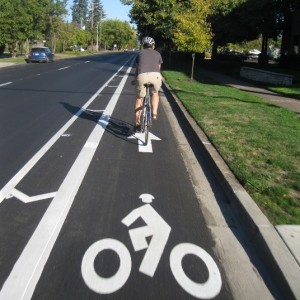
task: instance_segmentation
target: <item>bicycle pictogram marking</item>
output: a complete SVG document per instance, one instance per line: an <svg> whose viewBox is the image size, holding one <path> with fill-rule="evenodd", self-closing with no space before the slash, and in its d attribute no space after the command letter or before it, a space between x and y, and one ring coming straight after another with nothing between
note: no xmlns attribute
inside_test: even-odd
<svg viewBox="0 0 300 300"><path fill-rule="evenodd" d="M97 241L91 245L85 253L82 261L81 268L82 275L85 282L88 287L95 292L101 294L109 294L118 291L127 281L130 275L132 266L131 256L126 246L118 240L108 238ZM175 246L172 250L170 256L170 264L171 270L175 279L178 283L186 292L195 297L201 299L211 299L218 295L222 286L222 281L219 269L212 257L206 251L200 247L190 243L182 243ZM154 198L151 194L143 194L139 197L145 204L131 211L121 222L128 227L140 218L147 224L144 226L129 230L129 234L134 250L138 251L147 249L139 269L140 272L153 278L170 235L171 228L150 204ZM119 268L115 274L108 278L101 277L96 271L94 267L94 262L98 254L104 250L113 250L120 260ZM199 283L192 280L185 273L182 266L182 261L185 256L190 254L194 255L201 259L206 265L209 275L207 281L203 283ZM148 245L147 237L152 237Z"/></svg>

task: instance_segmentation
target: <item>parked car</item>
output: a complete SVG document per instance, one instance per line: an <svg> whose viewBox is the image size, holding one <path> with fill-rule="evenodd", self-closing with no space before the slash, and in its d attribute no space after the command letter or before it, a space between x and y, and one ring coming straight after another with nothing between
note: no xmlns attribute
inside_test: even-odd
<svg viewBox="0 0 300 300"><path fill-rule="evenodd" d="M36 62L53 62L54 60L54 55L51 50L47 47L33 47L30 52L28 58L26 59L27 63Z"/></svg>
<svg viewBox="0 0 300 300"><path fill-rule="evenodd" d="M226 51L226 52L219 54L218 54L217 58L221 60L234 61L243 61L247 59L247 56L243 53L236 51Z"/></svg>
<svg viewBox="0 0 300 300"><path fill-rule="evenodd" d="M82 46L74 45L69 48L74 51L84 52L85 50Z"/></svg>
<svg viewBox="0 0 300 300"><path fill-rule="evenodd" d="M249 50L247 57L248 55L248 59L258 59L259 55L260 53L261 55L261 51L260 51L256 49L253 49Z"/></svg>

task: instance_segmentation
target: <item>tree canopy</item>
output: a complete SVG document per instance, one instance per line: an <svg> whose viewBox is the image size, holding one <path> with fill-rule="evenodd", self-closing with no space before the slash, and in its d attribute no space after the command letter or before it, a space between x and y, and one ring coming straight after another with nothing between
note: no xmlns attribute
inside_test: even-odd
<svg viewBox="0 0 300 300"><path fill-rule="evenodd" d="M131 5L130 16L132 21L135 25L139 36L151 35L159 45L170 49L176 47L184 51L203 51L211 41L213 45L213 54L219 46L223 46L229 43L239 43L255 39L262 35L265 44L269 37L275 38L291 28L291 17L300 0L153 0L119 0L125 5ZM26 42L28 43L38 39L45 39L52 48L56 48L57 39L61 39L59 43L67 46L73 40L85 40L85 44L93 44L97 36L99 24L105 20L105 9L100 0L73 0L72 11L72 25L69 26L65 18L67 0L0 0L0 46L6 44L13 55L18 44ZM125 41L120 41L116 34L113 39L120 45L126 44L127 34L123 34L124 28L123 23L118 23L118 32L122 32ZM84 25L87 32L83 33L80 30ZM103 35L103 42L105 37L108 43L109 38ZM111 26L115 26L115 22L109 22ZM288 39L285 43L289 45ZM131 28L127 31L132 32Z"/></svg>
<svg viewBox="0 0 300 300"><path fill-rule="evenodd" d="M117 49L135 48L137 39L135 30L132 28L128 22L124 21L108 19L101 23L101 30L102 42L105 48L109 48L117 45Z"/></svg>
<svg viewBox="0 0 300 300"><path fill-rule="evenodd" d="M51 35L51 31L56 29L53 20L53 18L59 17L66 13L65 7L66 5L66 0L62 1L58 0L54 1L50 0L1 0L0 5L0 18L1 22L0 31L0 45L7 44L12 55L15 55L16 51L17 43L28 40L42 39L47 35Z"/></svg>
<svg viewBox="0 0 300 300"><path fill-rule="evenodd" d="M212 37L213 48L214 53L218 46L223 46L229 43L239 43L256 39L261 35L267 38L270 37L275 38L282 33L288 19L288 15L296 6L299 0L218 0L200 1L203 7L210 7L209 13L200 15L197 22L210 29L213 35L211 36L209 29L204 33L205 29L197 28L196 18L192 21L197 0L154 0L150 2L146 0L120 0L124 5L131 5L130 15L133 22L137 23L137 28L140 35L151 35L157 40L161 40L165 41L171 39L176 40L175 34L177 37L177 42L181 32L181 38L178 40L182 40L184 35L188 35L183 39L188 40L197 39L193 44L200 44L208 38ZM189 32L186 28L187 22L193 23L193 31L199 30L199 34L193 34L191 28ZM185 16L185 22L178 21Z"/></svg>
<svg viewBox="0 0 300 300"><path fill-rule="evenodd" d="M182 7L181 12L176 16L177 24L176 28L174 29L173 36L174 43L181 49L185 51L192 52L196 52L200 53L205 51L206 49L210 47L211 43L212 34L211 30L210 25L207 21L207 17L210 12L210 6L208 2L204 0L191 0L189 9L185 9L184 4L179 4L179 7Z"/></svg>
<svg viewBox="0 0 300 300"><path fill-rule="evenodd" d="M104 8L100 0L95 0L91 1L85 0L73 0L72 13L72 24L65 19L67 12L66 8L67 0L0 0L0 51L4 51L3 45L6 45L13 57L20 46L25 46L25 55L29 50L29 46L39 40L46 41L46 45L50 47L54 52L58 49L64 51L74 45L80 45L84 47L93 46L98 38L101 39L100 33L102 24L102 41L109 47L115 42L119 48L128 47L136 47L135 32L128 22L116 21L108 21L108 25L103 21L106 16ZM81 25L85 25L85 30L83 30ZM107 26L113 27L108 30ZM112 33L105 35L108 31Z"/></svg>

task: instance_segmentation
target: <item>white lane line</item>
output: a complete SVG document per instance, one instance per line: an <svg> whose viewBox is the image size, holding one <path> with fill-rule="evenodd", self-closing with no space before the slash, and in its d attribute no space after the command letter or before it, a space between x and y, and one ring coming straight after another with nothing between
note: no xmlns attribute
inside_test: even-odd
<svg viewBox="0 0 300 300"><path fill-rule="evenodd" d="M68 67L63 67L58 69L58 71L70 68L72 66L66 66Z"/></svg>
<svg viewBox="0 0 300 300"><path fill-rule="evenodd" d="M53 198L55 197L56 192L44 194L33 196L29 196L20 191L16 189L13 189L11 192L10 197L15 197L24 203L28 203Z"/></svg>
<svg viewBox="0 0 300 300"><path fill-rule="evenodd" d="M8 82L6 83L0 84L0 87L8 85L14 83L12 82Z"/></svg>
<svg viewBox="0 0 300 300"><path fill-rule="evenodd" d="M107 106L103 114L86 142L86 147L83 147L81 151L55 196L18 260L15 264L0 293L0 300L15 299L13 300L24 299L30 299L32 296L37 283L65 220L84 177L91 161L96 150L95 145L99 145L110 117L113 112L131 69L129 66L126 74Z"/></svg>
<svg viewBox="0 0 300 300"><path fill-rule="evenodd" d="M8 196L10 192L23 178L33 167L53 145L67 130L77 119L94 100L110 82L121 70L123 66L118 69L118 70L112 77L108 79L108 80L87 102L60 130L32 157L23 167L0 191L0 204Z"/></svg>

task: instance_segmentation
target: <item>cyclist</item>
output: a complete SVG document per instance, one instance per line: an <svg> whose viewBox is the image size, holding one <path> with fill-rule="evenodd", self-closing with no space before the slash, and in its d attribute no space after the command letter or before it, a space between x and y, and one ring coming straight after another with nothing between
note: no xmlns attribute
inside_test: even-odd
<svg viewBox="0 0 300 300"><path fill-rule="evenodd" d="M158 92L161 86L162 82L162 77L160 72L161 66L163 62L161 55L158 51L154 50L155 46L155 42L153 38L148 36L143 38L142 43L143 49L139 53L136 60L136 68L137 84L136 88L137 96L135 106L135 131L140 131L140 118L143 100L146 94L146 89L144 84L149 83L154 84L150 91L151 95L152 116L153 120L157 120L157 113L159 102L159 96Z"/></svg>

